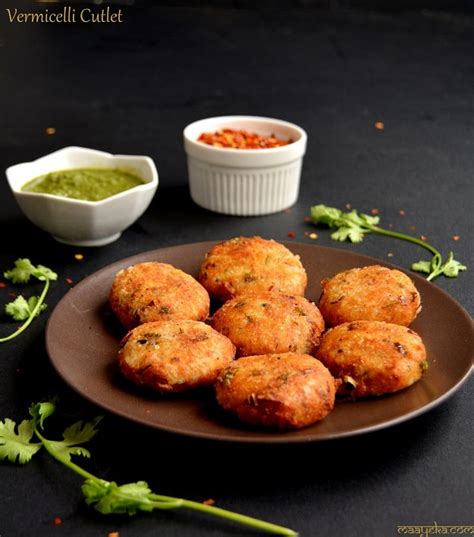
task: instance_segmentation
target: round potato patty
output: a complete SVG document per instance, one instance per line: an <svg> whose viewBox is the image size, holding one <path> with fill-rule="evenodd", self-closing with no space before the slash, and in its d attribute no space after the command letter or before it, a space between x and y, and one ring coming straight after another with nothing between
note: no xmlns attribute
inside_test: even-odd
<svg viewBox="0 0 474 537"><path fill-rule="evenodd" d="M239 237L215 245L207 254L200 270L199 280L212 296L223 302L234 297L245 294L272 291L277 291L291 295L303 295L307 284L307 277L306 272L298 256L294 254L283 245L273 240L267 240L260 237Z"/></svg>
<svg viewBox="0 0 474 537"><path fill-rule="evenodd" d="M251 424L283 429L302 428L325 418L334 407L336 388L336 382L326 367L312 356L295 353L250 356L238 359L222 371L216 383L216 394L218 403L226 410L236 415L241 420Z"/></svg>
<svg viewBox="0 0 474 537"><path fill-rule="evenodd" d="M325 364L334 376L342 381L338 391L342 395L349 395L355 398L383 395L404 389L419 380L428 366L425 347L420 336L412 330L400 325L376 321L357 321L339 325L327 331L323 336L316 357Z"/></svg>
<svg viewBox="0 0 474 537"><path fill-rule="evenodd" d="M118 356L119 367L123 375L137 385L151 388L161 393L180 392L190 389L213 384L221 370L233 360L235 355L235 348L230 340L204 323L198 321L180 320L178 321L162 321L146 323L134 328L123 338Z"/></svg>
<svg viewBox="0 0 474 537"><path fill-rule="evenodd" d="M274 292L256 294L241 296L228 301L215 313L211 320L211 324L216 330L225 335L233 342L237 349L237 356L243 356L273 353L295 352L306 354L313 354L316 350L321 334L324 329L324 321L321 314L316 306L302 296L290 296Z"/></svg>
<svg viewBox="0 0 474 537"><path fill-rule="evenodd" d="M131 266L118 272L113 282L109 297L109 301L112 309L124 327L129 329L142 323L163 320L204 320L209 316L210 298L207 292L192 276L169 264L156 262L146 262Z"/></svg>
<svg viewBox="0 0 474 537"><path fill-rule="evenodd" d="M364 320L383 321L407 326L414 320L421 308L421 302L420 295L411 279L399 270L391 269L377 265L367 266L367 267L351 269L337 274L331 278L321 282L322 292L319 302L319 308L327 324L333 326L346 322Z"/></svg>

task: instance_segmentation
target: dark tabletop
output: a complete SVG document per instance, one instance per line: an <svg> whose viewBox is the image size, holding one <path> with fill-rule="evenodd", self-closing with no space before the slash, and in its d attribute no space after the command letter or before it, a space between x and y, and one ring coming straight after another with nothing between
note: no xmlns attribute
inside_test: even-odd
<svg viewBox="0 0 474 537"><path fill-rule="evenodd" d="M328 230L316 230L320 238L313 242L306 233L314 230L304 219L311 205L322 203L343 208L347 203L365 212L379 209L383 224L417 236L424 235L443 252L454 249L457 259L474 268L472 210L474 174L474 19L468 13L424 10L379 12L366 10L293 8L266 9L201 7L156 7L124 6L123 24L10 24L3 7L0 16L0 168L38 157L64 146L79 145L117 153L148 154L156 161L161 183L149 210L114 243L98 248L79 248L58 243L24 219L4 179L0 181L1 230L0 267L2 272L21 256L52 267L61 275L48 296L49 312L69 288L66 277L76 282L109 263L140 252L173 245L247 235L332 246L370 255L406 268L427 254L412 244L370 235L359 245L332 242ZM106 413L98 435L91 444L92 458L83 465L104 478L122 483L145 479L156 492L197 500L215 499L217 505L294 528L305 536L393 536L401 524L472 524L473 470L473 384L470 380L442 406L403 424L367 435L331 442L282 446L221 444L162 433ZM289 211L261 217L233 217L211 213L195 205L189 197L181 131L186 124L202 117L233 114L251 114L282 118L300 124L309 134L298 203ZM107 536L112 530L126 536L251 536L252 531L185 512L159 512L129 517L99 515L83 503L80 489L81 479L41 453L27 466L0 465L0 537L27 535ZM0 418L23 419L31 402L58 396L61 413L70 419L89 418L103 412L67 387L49 363L43 340L47 311L21 337L0 346ZM472 271L452 280L439 278L436 283L472 314L474 307ZM0 289L1 308L9 299L11 285ZM3 316L1 335L16 327ZM375 122L384 122L384 130L375 129ZM22 4L31 11L34 2Z"/></svg>

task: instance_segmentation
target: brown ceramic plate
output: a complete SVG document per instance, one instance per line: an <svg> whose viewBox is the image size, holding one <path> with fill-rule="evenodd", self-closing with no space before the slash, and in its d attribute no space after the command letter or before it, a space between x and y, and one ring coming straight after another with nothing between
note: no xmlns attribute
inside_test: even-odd
<svg viewBox="0 0 474 537"><path fill-rule="evenodd" d="M382 398L338 405L326 419L315 425L293 432L271 432L250 427L238 422L217 407L211 390L178 397L162 397L141 391L126 383L117 372L115 360L123 330L118 326L108 308L108 293L115 274L121 269L138 262L157 261L170 263L196 276L205 254L215 243L204 242L154 250L118 261L87 277L67 293L51 314L46 331L46 345L52 363L62 378L75 390L87 399L111 412L139 423L174 433L210 439L240 442L267 443L287 443L315 441L345 437L384 428L407 420L425 412L444 401L458 389L470 373L474 348L471 319L465 310L447 294L421 277L410 273L423 298L423 309L412 327L422 336L427 347L430 367L423 379L404 391ZM331 248L287 242L287 247L300 256L309 276L308 298L316 302L320 296L320 280L345 269L372 264L390 265L369 257Z"/></svg>

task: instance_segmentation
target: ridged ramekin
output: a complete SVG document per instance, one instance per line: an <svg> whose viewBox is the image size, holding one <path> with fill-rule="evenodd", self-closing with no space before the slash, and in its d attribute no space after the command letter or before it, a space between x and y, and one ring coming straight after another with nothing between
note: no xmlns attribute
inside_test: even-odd
<svg viewBox="0 0 474 537"><path fill-rule="evenodd" d="M188 125L183 132L185 150L187 157L190 193L194 202L204 208L220 213L244 216L253 216L273 213L286 209L295 203L298 197L302 164L306 148L307 135L303 129L292 123L276 119L256 116L223 116L199 120ZM281 139L293 139L291 144L267 149L239 149L215 147L196 141L202 132L213 132L223 128L242 129L264 135L274 135Z"/></svg>

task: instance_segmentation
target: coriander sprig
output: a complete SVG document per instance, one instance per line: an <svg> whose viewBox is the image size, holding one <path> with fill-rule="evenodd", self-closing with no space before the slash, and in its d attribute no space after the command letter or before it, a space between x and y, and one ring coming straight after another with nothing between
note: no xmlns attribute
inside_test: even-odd
<svg viewBox="0 0 474 537"><path fill-rule="evenodd" d="M44 402L31 405L29 412L31 419L22 421L17 427L15 422L8 418L0 422L0 459L26 464L42 447L55 459L85 479L81 488L87 504L104 514L125 514L134 515L139 511L167 510L185 508L235 522L257 530L278 535L297 536L296 532L288 528L216 507L185 499L155 494L144 480L122 485L97 477L72 461L72 456L90 457L90 452L82 446L96 435L100 417L88 423L79 421L64 429L62 440L52 440L44 436L44 421L55 412L55 405L51 402Z"/></svg>
<svg viewBox="0 0 474 537"><path fill-rule="evenodd" d="M444 263L442 255L435 247L424 241L412 236L377 226L380 220L379 216L371 216L358 212L354 209L348 212L321 204L311 207L311 221L315 224L323 224L336 229L331 235L332 240L343 241L349 240L354 243L361 243L366 233L374 233L404 240L418 245L429 251L432 255L431 260L418 262L411 265L411 270L428 274L426 279L430 281L441 275L451 278L457 277L460 271L468 270L466 266L454 259L453 252L449 252L447 259Z"/></svg>
<svg viewBox="0 0 474 537"><path fill-rule="evenodd" d="M34 318L47 308L47 306L44 301L50 286L50 282L57 279L57 274L47 267L40 265L34 266L29 259L19 259L15 261L15 267L8 271L4 272L4 277L16 284L27 284L32 277L44 282L44 286L40 296L32 296L27 300L20 294L16 299L5 305L5 314L12 316L15 321L25 321L17 330L8 336L0 338L0 343L6 342L18 336L30 325Z"/></svg>

